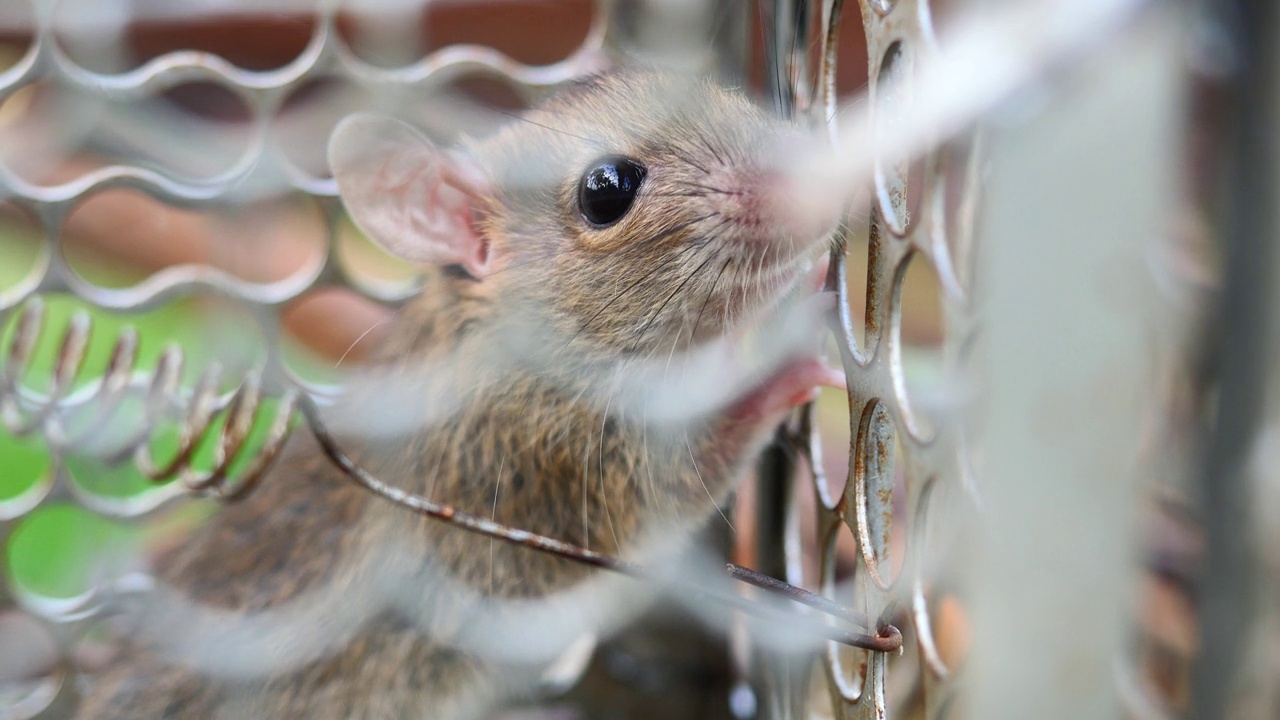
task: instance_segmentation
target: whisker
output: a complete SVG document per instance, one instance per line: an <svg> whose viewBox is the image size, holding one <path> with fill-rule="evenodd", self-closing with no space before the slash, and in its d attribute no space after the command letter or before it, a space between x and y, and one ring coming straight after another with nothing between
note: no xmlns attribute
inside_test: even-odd
<svg viewBox="0 0 1280 720"><path fill-rule="evenodd" d="M719 235L719 231L727 227L731 224L729 220L723 216L718 216L714 225L706 229L703 233L704 237L714 237Z"/></svg>
<svg viewBox="0 0 1280 720"><path fill-rule="evenodd" d="M740 261L735 264L735 271L729 287L729 301L724 305L722 322L726 328L733 327L736 319L734 317L734 301L733 303L734 292L739 286L739 278L743 265ZM734 259L731 255L730 260Z"/></svg>
<svg viewBox="0 0 1280 720"><path fill-rule="evenodd" d="M496 522L496 509L498 501L500 488L503 476L503 471L505 467L506 453L504 453L500 461L500 465L496 477L492 507L491 512L491 521ZM495 593L494 582L494 546L495 540L490 537L489 546L489 559L490 563L489 578L489 591L491 595Z"/></svg>
<svg viewBox="0 0 1280 720"><path fill-rule="evenodd" d="M526 261L512 264L498 270L493 271L486 274L480 279L487 279L517 268L524 267L552 259L558 254L558 250L552 250L542 254L538 255Z"/></svg>
<svg viewBox="0 0 1280 720"><path fill-rule="evenodd" d="M614 541L614 553L623 547L616 533L608 503L608 494L606 490L604 479L605 431L608 422L609 410L613 394L611 391L606 401L601 424L598 464L599 463L598 471L600 483L601 499L607 524Z"/></svg>
<svg viewBox="0 0 1280 720"><path fill-rule="evenodd" d="M711 140L700 133L693 133L692 136L706 148L713 158L723 166L729 165Z"/></svg>
<svg viewBox="0 0 1280 720"><path fill-rule="evenodd" d="M686 285L716 256L715 253L709 253L707 258L691 272L667 297L659 307L649 317L649 319L637 334L637 340L644 335L644 334L674 297L683 290Z"/></svg>
<svg viewBox="0 0 1280 720"><path fill-rule="evenodd" d="M535 255L527 260L509 265L498 270L493 271L486 274L480 279L485 279L496 276L509 271L547 261L552 260L558 256L562 251L557 248ZM626 255L643 252L645 248L643 243L639 243L622 250L619 254Z"/></svg>
<svg viewBox="0 0 1280 720"><path fill-rule="evenodd" d="M699 170L706 175L710 175L708 169L688 155L678 150L673 148L671 152L678 158L693 167Z"/></svg>
<svg viewBox="0 0 1280 720"><path fill-rule="evenodd" d="M669 377L669 370L674 357L674 354L679 344L680 337L683 333L684 326L682 321L681 327L675 334L668 354L668 358L664 368L664 383ZM688 368L686 364L685 369L684 377L687 377L687 372Z"/></svg>
<svg viewBox="0 0 1280 720"><path fill-rule="evenodd" d="M729 528L731 532L734 531L733 525L721 509L706 484L698 468L687 432L685 432L685 441L691 463L696 475L716 510Z"/></svg>
<svg viewBox="0 0 1280 720"><path fill-rule="evenodd" d="M720 164L724 166L724 160L714 146L707 139L702 133L696 131L689 133L689 137L704 148L710 156Z"/></svg>
<svg viewBox="0 0 1280 720"><path fill-rule="evenodd" d="M653 462L649 452L647 433L648 425L648 409L649 395L645 394L642 396L644 404L642 411L642 422L640 423L642 436L642 455L645 473L651 494L654 498L659 496L654 481L652 469Z"/></svg>
<svg viewBox="0 0 1280 720"><path fill-rule="evenodd" d="M766 258L766 253L763 249L757 253L756 267L752 284L754 286L759 287L761 283L761 278L764 262ZM756 332L760 333L762 328L761 323L761 314L758 312L752 314L752 319ZM765 371L765 367L756 367L757 384L761 384L766 381Z"/></svg>
<svg viewBox="0 0 1280 720"><path fill-rule="evenodd" d="M700 308L690 334L691 341L696 334L701 323L703 315L710 300L712 298L720 280L731 261L731 258L726 258L725 262L706 293L706 297Z"/></svg>
<svg viewBox="0 0 1280 720"><path fill-rule="evenodd" d="M495 109L495 113L501 115L562 135L578 139L591 144L597 144L598 140L575 134L550 126L540 123L531 119L524 115L507 111Z"/></svg>
<svg viewBox="0 0 1280 720"><path fill-rule="evenodd" d="M333 367L338 368L352 350L371 332L380 326L390 321L392 318L385 318L375 323L357 337L338 359Z"/></svg>
<svg viewBox="0 0 1280 720"><path fill-rule="evenodd" d="M590 436L588 436L587 445L584 449L584 455L582 459L582 512L583 530L582 547L590 549L589 523L588 502L588 480L590 445Z"/></svg>
<svg viewBox="0 0 1280 720"><path fill-rule="evenodd" d="M604 303L593 315L584 322L580 323L578 329L569 338L561 348L559 352L563 352L578 337L597 319L616 302L624 296L646 282L651 280L660 272L666 269L670 265L678 261L690 246L685 246L670 254L649 272L621 290Z"/></svg>
<svg viewBox="0 0 1280 720"><path fill-rule="evenodd" d="M708 185L684 181L679 181L682 185L706 191L712 193L717 194L738 196L744 194L740 191L732 191Z"/></svg>

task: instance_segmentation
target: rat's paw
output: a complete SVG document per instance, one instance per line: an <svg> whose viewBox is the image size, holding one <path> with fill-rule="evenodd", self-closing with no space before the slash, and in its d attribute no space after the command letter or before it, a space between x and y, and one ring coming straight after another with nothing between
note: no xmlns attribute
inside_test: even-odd
<svg viewBox="0 0 1280 720"><path fill-rule="evenodd" d="M845 376L811 355L794 356L766 378L740 395L718 414L699 444L699 465L704 468L718 461L722 468L738 468L723 471L727 477L739 477L741 471L790 411L816 398L819 387L846 388Z"/></svg>
<svg viewBox="0 0 1280 720"><path fill-rule="evenodd" d="M820 387L847 388L844 373L829 367L820 360L812 357L805 357L789 361L766 380L735 402L730 411L731 418L740 422L751 422L769 425L776 423L789 411L816 398Z"/></svg>

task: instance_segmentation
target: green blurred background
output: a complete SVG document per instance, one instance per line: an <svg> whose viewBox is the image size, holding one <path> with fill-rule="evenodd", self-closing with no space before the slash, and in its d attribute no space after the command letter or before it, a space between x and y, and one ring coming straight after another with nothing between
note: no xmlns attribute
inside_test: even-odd
<svg viewBox="0 0 1280 720"><path fill-rule="evenodd" d="M53 482L74 483L77 490L109 504L141 499L145 493L158 493L157 484L144 477L130 460L110 467L93 457L72 455L54 457L37 432L17 438L0 425L0 508L5 508L3 567L10 588L25 595L62 600L81 596L102 578L129 566L137 553L171 533L187 528L210 511L210 503L168 503L164 511L147 514L147 520L112 519L64 500L48 500L15 518L7 518L23 506L22 500ZM91 385L102 375L121 329L132 325L140 335L135 370L145 373L154 368L160 354L171 344L181 347L187 359L183 374L184 385L191 386L210 360L209 304L197 298L182 299L151 311L125 315L96 310L70 295L44 296L45 323L32 361L19 382L38 393L46 391L62 336L74 312L85 311L93 318L93 328L84 363L75 383L77 389ZM14 287L38 262L41 242L25 228L0 222L0 291ZM231 477L236 477L262 443L276 406L268 399L256 416L246 452L232 466ZM167 421L151 432L150 448L160 463L172 457L178 447L178 427ZM216 432L210 431L198 445L193 466L200 471L213 467ZM0 350L7 356L20 308L6 315L0 331ZM135 404L126 406L106 427L134 428L138 417ZM138 271L103 260L97 271L127 279ZM295 348L298 362L316 372L319 363ZM212 430L219 428L225 418L219 413Z"/></svg>

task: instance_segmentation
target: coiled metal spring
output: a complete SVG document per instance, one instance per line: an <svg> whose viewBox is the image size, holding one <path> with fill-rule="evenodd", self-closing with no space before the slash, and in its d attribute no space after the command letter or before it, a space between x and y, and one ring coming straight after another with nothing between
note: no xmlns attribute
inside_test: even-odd
<svg viewBox="0 0 1280 720"><path fill-rule="evenodd" d="M28 374L39 339L48 328L45 303L37 297L27 302L17 317L0 372L0 414L6 431L21 438L39 432L52 452L89 452L111 466L131 459L143 477L156 484L178 483L187 492L212 494L228 501L240 499L255 488L273 464L290 434L298 391L286 389L275 403L264 400L261 371L250 371L231 392L219 392L223 371L215 362L204 369L191 389L183 388L181 380L186 362L184 351L174 344L164 348L152 370L138 369L138 332L128 326L115 338L104 373L90 386L75 393L75 382L83 370L94 323L87 311L74 312L57 345L58 350L46 392L40 394L24 386L20 380ZM163 419L178 417L177 448L169 459L159 459L150 441ZM141 417L119 437L112 437L113 423L122 422L130 398L141 395ZM195 461L197 448L208 442L213 444L212 466L201 469ZM271 418L260 447L252 448L251 431L269 413ZM215 422L222 413L225 422Z"/></svg>

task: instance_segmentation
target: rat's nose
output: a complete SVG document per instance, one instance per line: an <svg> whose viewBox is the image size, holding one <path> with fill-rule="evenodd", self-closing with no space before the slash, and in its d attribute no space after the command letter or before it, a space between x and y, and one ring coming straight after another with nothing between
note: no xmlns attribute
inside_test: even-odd
<svg viewBox="0 0 1280 720"><path fill-rule="evenodd" d="M766 169L762 173L762 195L767 198L767 212L771 220L783 235L798 244L816 243L830 236L838 223L842 204L831 199L839 197L838 189L817 187L797 172L796 162L813 151L818 140L792 127L771 138Z"/></svg>
<svg viewBox="0 0 1280 720"><path fill-rule="evenodd" d="M709 198L721 218L739 233L742 242L781 245L781 249L804 252L831 235L838 221L841 203L829 201L828 194L833 197L839 193L826 193L795 173L792 166L795 160L814 148L815 139L793 127L765 126L737 140L744 146L752 149L744 155L754 158L750 163L719 168L711 184L721 191Z"/></svg>
<svg viewBox="0 0 1280 720"><path fill-rule="evenodd" d="M796 189L788 174L780 168L767 166L733 168L715 181L720 191L709 198L724 222L734 229L742 242L778 245L785 249L806 250L830 235L838 219L834 213L828 213L811 203L797 202Z"/></svg>
<svg viewBox="0 0 1280 720"><path fill-rule="evenodd" d="M796 187L791 175L779 169L772 169L762 174L760 192L763 213L775 230L778 236L794 243L798 249L806 249L830 236L838 221L838 214L823 205L805 201L804 189Z"/></svg>

